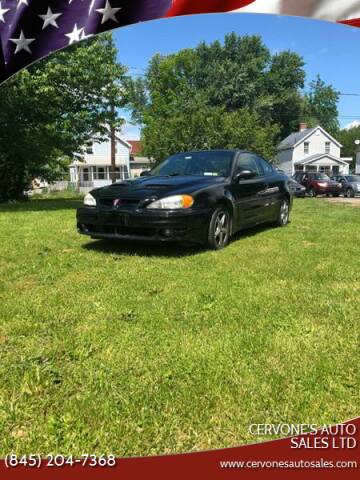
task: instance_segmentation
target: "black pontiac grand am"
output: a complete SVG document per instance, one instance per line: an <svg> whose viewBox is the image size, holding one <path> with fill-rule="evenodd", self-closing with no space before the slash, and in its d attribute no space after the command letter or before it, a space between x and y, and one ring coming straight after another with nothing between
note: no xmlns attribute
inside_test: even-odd
<svg viewBox="0 0 360 480"><path fill-rule="evenodd" d="M177 242L185 244L204 244L215 250L225 247L234 233L242 229L265 223L271 223L278 226L284 226L288 223L292 200L287 177L275 169L266 161L254 153L238 150L211 150L176 154L170 157L150 171L145 176L132 180L122 181L106 187L96 189L86 195L83 206L77 210L77 225L79 232L96 239L141 240L163 242Z"/></svg>

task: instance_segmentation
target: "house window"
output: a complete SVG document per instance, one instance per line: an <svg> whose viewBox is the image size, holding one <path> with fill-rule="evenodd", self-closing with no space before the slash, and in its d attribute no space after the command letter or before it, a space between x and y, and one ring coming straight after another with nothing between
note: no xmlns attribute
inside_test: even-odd
<svg viewBox="0 0 360 480"><path fill-rule="evenodd" d="M295 172L303 172L304 168L304 166L302 165L295 165Z"/></svg>
<svg viewBox="0 0 360 480"><path fill-rule="evenodd" d="M315 166L307 165L305 169L308 172L315 172L317 171L317 167Z"/></svg>
<svg viewBox="0 0 360 480"><path fill-rule="evenodd" d="M304 145L304 154L309 154L309 142L305 142Z"/></svg>
<svg viewBox="0 0 360 480"><path fill-rule="evenodd" d="M106 174L105 167L93 167L93 179L96 180L105 180L106 178Z"/></svg>
<svg viewBox="0 0 360 480"><path fill-rule="evenodd" d="M83 168L82 174L83 180L84 182L88 182L89 180L89 168L85 167L87 168Z"/></svg>
<svg viewBox="0 0 360 480"><path fill-rule="evenodd" d="M327 174L330 174L331 172L331 167L329 166L320 166L319 168L319 172Z"/></svg>
<svg viewBox="0 0 360 480"><path fill-rule="evenodd" d="M330 154L331 143L330 142L326 142L325 145L325 152L326 154Z"/></svg>
<svg viewBox="0 0 360 480"><path fill-rule="evenodd" d="M126 165L121 165L120 168L121 175L121 179L128 179L129 177L128 169Z"/></svg>
<svg viewBox="0 0 360 480"><path fill-rule="evenodd" d="M86 143L86 153L90 155L92 155L94 153L93 150L93 142L91 141Z"/></svg>

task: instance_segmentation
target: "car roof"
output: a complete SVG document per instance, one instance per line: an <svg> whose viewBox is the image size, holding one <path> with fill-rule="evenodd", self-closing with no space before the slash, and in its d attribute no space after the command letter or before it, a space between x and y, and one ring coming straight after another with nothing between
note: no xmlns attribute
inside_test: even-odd
<svg viewBox="0 0 360 480"><path fill-rule="evenodd" d="M236 154L237 153L243 153L247 152L246 150L236 149L208 149L204 150L194 150L192 151L178 152L173 155L180 155L178 154L188 155L197 153L218 152L228 152Z"/></svg>

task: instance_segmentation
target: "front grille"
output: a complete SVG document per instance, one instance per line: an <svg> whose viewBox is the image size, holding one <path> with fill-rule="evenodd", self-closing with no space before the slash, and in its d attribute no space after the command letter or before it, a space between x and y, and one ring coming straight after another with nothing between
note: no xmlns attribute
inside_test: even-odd
<svg viewBox="0 0 360 480"><path fill-rule="evenodd" d="M135 208L139 203L139 199L123 198L119 199L119 203L115 208L114 205L114 201L118 199L114 198L100 198L99 201L99 206L107 209L118 208L123 207L121 206L127 207L131 207Z"/></svg>

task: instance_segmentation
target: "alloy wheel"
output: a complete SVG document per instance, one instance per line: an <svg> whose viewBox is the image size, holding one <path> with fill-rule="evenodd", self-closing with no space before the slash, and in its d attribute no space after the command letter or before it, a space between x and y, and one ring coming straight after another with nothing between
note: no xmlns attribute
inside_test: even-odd
<svg viewBox="0 0 360 480"><path fill-rule="evenodd" d="M228 214L224 210L220 210L217 215L215 220L214 229L214 239L217 247L220 248L227 244L229 238L230 232L230 223Z"/></svg>
<svg viewBox="0 0 360 480"><path fill-rule="evenodd" d="M281 225L285 225L288 223L289 219L289 204L287 200L283 200L283 201L280 208L280 221Z"/></svg>

